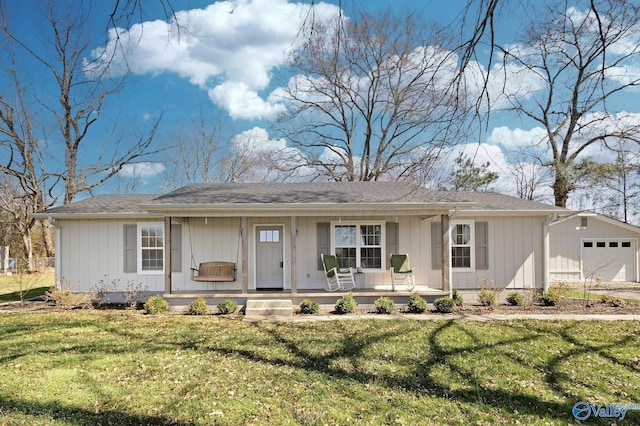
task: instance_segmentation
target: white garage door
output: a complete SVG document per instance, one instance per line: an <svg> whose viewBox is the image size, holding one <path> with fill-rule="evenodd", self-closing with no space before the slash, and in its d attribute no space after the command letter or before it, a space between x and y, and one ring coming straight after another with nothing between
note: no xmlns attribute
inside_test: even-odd
<svg viewBox="0 0 640 426"><path fill-rule="evenodd" d="M582 242L582 262L583 274L587 279L591 277L600 277L604 282L623 281L635 281L635 241L626 240L590 240Z"/></svg>

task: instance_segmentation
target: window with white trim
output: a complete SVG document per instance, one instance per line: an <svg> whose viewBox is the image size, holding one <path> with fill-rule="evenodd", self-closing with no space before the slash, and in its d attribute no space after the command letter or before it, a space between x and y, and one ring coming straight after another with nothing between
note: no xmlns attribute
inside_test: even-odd
<svg viewBox="0 0 640 426"><path fill-rule="evenodd" d="M460 222L451 224L451 266L455 269L475 269L474 254L474 227L472 222Z"/></svg>
<svg viewBox="0 0 640 426"><path fill-rule="evenodd" d="M162 273L164 270L164 225L160 223L140 223L138 227L138 271L141 273Z"/></svg>
<svg viewBox="0 0 640 426"><path fill-rule="evenodd" d="M341 268L354 268L359 267L365 269L382 269L384 256L383 243L384 239L383 232L384 227L383 223L375 222L361 223L340 223L332 224L332 248L337 258Z"/></svg>

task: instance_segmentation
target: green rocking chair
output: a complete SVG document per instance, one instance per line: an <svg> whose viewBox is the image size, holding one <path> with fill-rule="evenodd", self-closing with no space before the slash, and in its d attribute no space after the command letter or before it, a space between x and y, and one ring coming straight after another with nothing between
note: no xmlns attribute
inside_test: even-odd
<svg viewBox="0 0 640 426"><path fill-rule="evenodd" d="M341 269L335 255L327 255L321 254L321 258L327 283L327 291L348 290L356 287L353 274L350 268L345 269Z"/></svg>
<svg viewBox="0 0 640 426"><path fill-rule="evenodd" d="M390 258L391 270L391 276L392 290L396 292L396 286L401 285L405 285L409 291L415 289L415 277L410 265L408 254L392 254Z"/></svg>

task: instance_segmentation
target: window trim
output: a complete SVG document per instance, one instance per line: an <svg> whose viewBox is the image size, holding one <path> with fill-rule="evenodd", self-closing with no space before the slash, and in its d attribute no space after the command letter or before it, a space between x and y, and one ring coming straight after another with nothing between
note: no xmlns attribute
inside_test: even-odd
<svg viewBox="0 0 640 426"><path fill-rule="evenodd" d="M377 272L386 270L386 225L385 221L378 221L359 220L355 221L330 221L330 247L331 253L336 254L335 227L338 226L356 226L356 268L360 269L364 272ZM378 247L376 246L361 246L360 241L360 226L364 225L380 226L381 234L380 246L381 254L381 268L361 268L361 248L368 247Z"/></svg>
<svg viewBox="0 0 640 426"><path fill-rule="evenodd" d="M137 248L136 246L137 253L137 273L141 275L160 275L164 274L165 268L165 243L164 239L165 235L164 222L137 222ZM160 227L162 231L162 254L163 266L161 270L143 270L142 267L143 258L142 253L143 253L142 238L142 231L143 227Z"/></svg>
<svg viewBox="0 0 640 426"><path fill-rule="evenodd" d="M449 240L450 252L450 263L452 271L459 272L476 272L476 251L475 220L470 219L468 220L459 220L451 221L449 230L450 236ZM456 247L470 247L470 267L453 267L453 249ZM464 245L456 244L453 243L453 231L456 225L468 225L470 229L470 239L468 243Z"/></svg>

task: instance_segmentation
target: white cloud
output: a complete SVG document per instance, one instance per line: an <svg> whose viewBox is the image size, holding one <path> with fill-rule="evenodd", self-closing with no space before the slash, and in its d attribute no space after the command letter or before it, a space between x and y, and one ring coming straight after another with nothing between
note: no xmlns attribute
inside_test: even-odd
<svg viewBox="0 0 640 426"><path fill-rule="evenodd" d="M165 171L165 166L163 163L153 162L139 162L133 163L125 164L119 172L120 176L132 178L146 178L156 176L160 174Z"/></svg>
<svg viewBox="0 0 640 426"><path fill-rule="evenodd" d="M93 50L93 57L113 58L108 65L112 74L122 74L128 67L135 74L173 72L208 91L212 101L238 118L273 118L282 107L259 98L259 91L269 87L273 70L285 64L287 55L309 11L309 5L302 3L290 3L286 0L231 0L213 3L205 8L176 12L173 22L157 20L134 25L130 29L110 30L108 46ZM315 19L324 20L338 13L339 7L320 2L314 6Z"/></svg>
<svg viewBox="0 0 640 426"><path fill-rule="evenodd" d="M547 133L542 127L537 127L527 130L518 128L512 129L505 126L500 126L494 128L487 139L487 144L500 145L508 149L531 147L538 147L541 149L546 149Z"/></svg>
<svg viewBox="0 0 640 426"><path fill-rule="evenodd" d="M640 91L640 86L634 86L631 84L637 84L640 80L640 66L634 65L628 65L624 66L610 67L605 71L607 78L612 80L621 85L629 85L628 90Z"/></svg>
<svg viewBox="0 0 640 426"><path fill-rule="evenodd" d="M282 103L274 102L271 98L266 101L259 96L258 92L252 89L244 83L225 82L209 90L209 97L215 104L224 108L232 118L251 119L274 119L281 113L285 111L285 107Z"/></svg>
<svg viewBox="0 0 640 426"><path fill-rule="evenodd" d="M240 133L234 136L232 140L235 152L267 152L280 150L286 148L286 141L282 139L271 140L268 133L264 128L256 127Z"/></svg>

